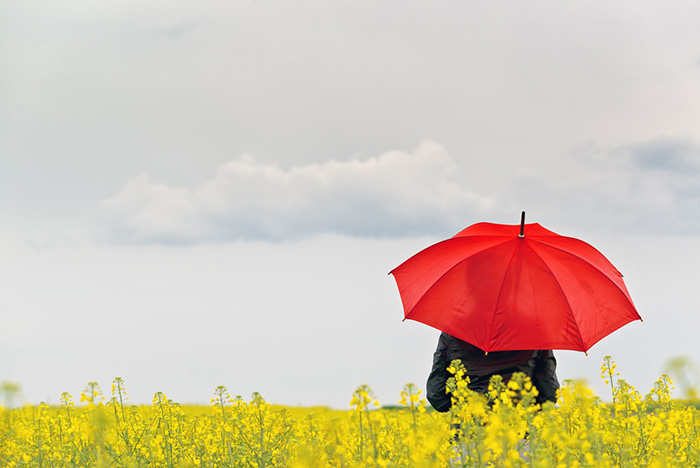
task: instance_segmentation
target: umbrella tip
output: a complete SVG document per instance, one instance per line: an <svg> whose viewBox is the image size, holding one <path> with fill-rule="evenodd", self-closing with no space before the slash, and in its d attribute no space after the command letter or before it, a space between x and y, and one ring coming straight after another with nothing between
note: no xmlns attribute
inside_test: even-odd
<svg viewBox="0 0 700 468"><path fill-rule="evenodd" d="M524 237L524 233L525 215L525 211L522 211L521 216L520 234L519 235L520 238Z"/></svg>

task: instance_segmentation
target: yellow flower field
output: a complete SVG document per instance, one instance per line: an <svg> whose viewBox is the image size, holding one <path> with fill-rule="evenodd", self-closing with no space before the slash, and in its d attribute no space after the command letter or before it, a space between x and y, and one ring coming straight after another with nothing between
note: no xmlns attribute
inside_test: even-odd
<svg viewBox="0 0 700 468"><path fill-rule="evenodd" d="M351 397L349 411L320 408L289 408L272 406L256 393L248 400L231 397L224 386L216 388L209 407L180 405L157 392L151 405L128 405L124 381L116 377L107 402L96 383L90 381L77 406L68 392L61 395L61 405L53 408L43 404L0 410L0 467L362 467L683 467L700 465L700 417L695 406L671 399L671 380L664 374L645 397L617 376L614 363L607 357L601 369L612 390L613 404L604 403L579 382L564 382L557 405L549 403L540 408L534 401L536 390L524 375L517 375L506 383L495 377L486 396L467 390L463 367L455 361L451 367L454 377L448 384L455 404L449 414L432 412L414 384L407 384L401 392L397 406L380 407L368 385L359 386Z"/></svg>

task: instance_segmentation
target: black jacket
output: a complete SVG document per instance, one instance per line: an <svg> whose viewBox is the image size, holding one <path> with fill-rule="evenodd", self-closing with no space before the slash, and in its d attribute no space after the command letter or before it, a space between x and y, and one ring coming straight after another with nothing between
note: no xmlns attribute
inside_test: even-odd
<svg viewBox="0 0 700 468"><path fill-rule="evenodd" d="M560 387L556 374L556 360L552 350L501 351L486 353L475 346L443 332L440 336L438 346L434 356L432 370L427 381L427 399L436 410L442 412L449 411L451 404L451 395L446 393L446 380L453 375L446 371L452 360L460 359L465 367L470 381L468 388L480 393L486 393L491 375L499 374L507 381L514 372L522 372L529 376L539 393L536 400L540 403L547 401L556 401L556 391Z"/></svg>

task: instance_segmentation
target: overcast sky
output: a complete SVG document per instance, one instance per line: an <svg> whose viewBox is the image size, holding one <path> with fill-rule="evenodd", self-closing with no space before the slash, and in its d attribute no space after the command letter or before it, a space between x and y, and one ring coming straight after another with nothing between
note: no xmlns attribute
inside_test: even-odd
<svg viewBox="0 0 700 468"><path fill-rule="evenodd" d="M518 224L520 211L551 230L591 242L620 269L644 322L630 324L597 344L587 355L559 352L559 378L585 378L605 397L598 371L604 355L612 355L625 379L646 394L670 357L684 355L700 363L697 287L700 239L700 4L692 1L372 1L68 1L3 0L0 7L0 379L20 382L25 400L57 402L62 390L77 394L94 379L108 392L112 378L123 376L134 402L148 402L157 390L180 402L207 402L217 384L245 397L255 390L274 403L346 407L356 386L369 383L383 404L395 403L404 383L424 385L439 332L402 318L401 303L389 270L423 248L479 221Z"/></svg>

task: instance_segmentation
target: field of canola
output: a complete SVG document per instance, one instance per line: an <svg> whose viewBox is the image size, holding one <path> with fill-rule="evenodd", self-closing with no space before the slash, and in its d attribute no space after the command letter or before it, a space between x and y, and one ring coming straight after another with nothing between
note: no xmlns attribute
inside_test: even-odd
<svg viewBox="0 0 700 468"><path fill-rule="evenodd" d="M62 393L60 406L39 405L0 410L0 467L409 467L677 467L700 466L700 416L695 406L671 399L671 380L664 374L645 397L617 376L614 362L607 356L600 370L612 390L613 404L605 404L580 382L564 382L557 405L549 403L540 408L534 401L535 390L524 375L517 375L507 383L494 378L487 396L468 391L463 368L455 361L449 370L454 374L448 385L455 405L449 414L432 412L414 384L405 385L397 407L380 407L369 387L362 385L352 394L349 411L320 408L289 408L272 406L256 393L248 400L231 397L224 386L215 389L210 407L179 405L160 392L155 394L152 405L128 405L124 381L115 378L108 401L95 382L89 383L76 406L71 395Z"/></svg>

